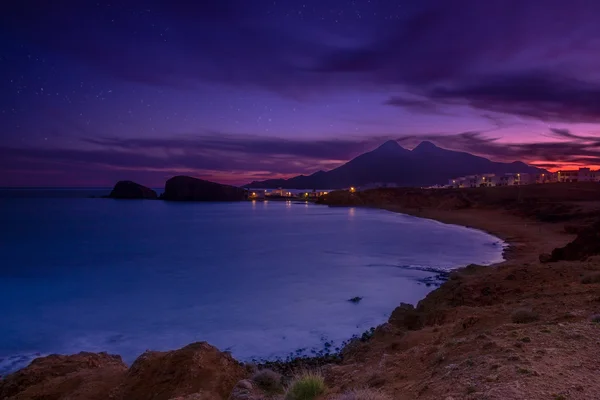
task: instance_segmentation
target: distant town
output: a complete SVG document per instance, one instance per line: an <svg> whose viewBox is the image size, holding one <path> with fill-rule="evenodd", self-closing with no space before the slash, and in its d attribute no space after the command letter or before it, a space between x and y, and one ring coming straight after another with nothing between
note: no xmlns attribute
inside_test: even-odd
<svg viewBox="0 0 600 400"><path fill-rule="evenodd" d="M580 182L600 182L600 171L593 171L589 168L581 168L577 170L563 170L555 172L547 172L536 174L523 172L517 173L493 174L489 173L472 175L450 179L446 185L437 185L424 187L430 189L457 188L469 188L526 185L534 184ZM313 200L328 194L331 190L302 190L278 188L274 189L252 189L246 188L247 198L251 200L282 199L298 199ZM386 183L381 182L341 189L353 192L379 188L392 188L400 186L394 183Z"/></svg>
<svg viewBox="0 0 600 400"><path fill-rule="evenodd" d="M482 174L472 175L450 179L448 183L445 187L454 188L463 188L486 187L524 185L563 182L598 182L600 177L600 171L593 171L589 168L581 168L578 170L564 170L556 172L551 172L535 174L529 173Z"/></svg>

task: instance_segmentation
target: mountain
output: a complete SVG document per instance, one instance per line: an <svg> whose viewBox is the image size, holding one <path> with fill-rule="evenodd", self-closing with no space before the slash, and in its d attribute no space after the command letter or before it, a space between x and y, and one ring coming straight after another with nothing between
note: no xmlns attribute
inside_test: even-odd
<svg viewBox="0 0 600 400"><path fill-rule="evenodd" d="M341 166L330 171L320 171L308 176L301 175L288 179L278 179L252 182L246 187L263 188L274 188L279 187L293 189L334 189L367 185L373 183L392 183L402 186L424 186L438 184L446 184L449 179L469 175L487 173L537 173L546 171L518 162L508 163L494 162L488 159L467 153L443 149L428 141L423 141L411 151L402 147L395 141L391 140L386 142L374 150L363 154Z"/></svg>

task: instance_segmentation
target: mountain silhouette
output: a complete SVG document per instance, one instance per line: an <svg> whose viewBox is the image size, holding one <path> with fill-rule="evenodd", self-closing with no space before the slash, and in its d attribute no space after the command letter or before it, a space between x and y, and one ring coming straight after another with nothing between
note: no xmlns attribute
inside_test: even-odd
<svg viewBox="0 0 600 400"><path fill-rule="evenodd" d="M428 141L423 141L412 150L405 149L395 141L389 140L370 152L365 153L338 167L329 171L320 171L308 176L302 175L287 179L277 179L251 182L247 187L262 188L274 188L279 187L291 189L335 189L366 185L376 183L391 183L401 186L423 186L447 183L449 179L468 175L488 173L502 174L507 173L539 173L545 171L520 162L507 163L497 162L468 153L443 149Z"/></svg>

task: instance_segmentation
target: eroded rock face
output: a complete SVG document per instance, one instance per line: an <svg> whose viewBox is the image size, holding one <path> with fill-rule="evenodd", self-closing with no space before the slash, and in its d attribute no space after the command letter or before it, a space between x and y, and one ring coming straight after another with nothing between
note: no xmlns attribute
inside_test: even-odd
<svg viewBox="0 0 600 400"><path fill-rule="evenodd" d="M410 304L405 303L401 303L392 313L390 317L388 322L394 327L401 329L414 330L420 330L423 326L423 322L421 314Z"/></svg>
<svg viewBox="0 0 600 400"><path fill-rule="evenodd" d="M108 398L110 390L119 384L126 373L127 367L119 356L102 353L82 353L67 356L59 355L52 355L36 359L27 367L5 377L0 383L0 399L19 400L31 399L56 400L68 399L73 400L103 400Z"/></svg>
<svg viewBox="0 0 600 400"><path fill-rule="evenodd" d="M177 176L166 181L165 190L161 198L165 200L176 201L237 201L244 200L245 196L245 192L243 188L220 184L208 181L185 176Z"/></svg>
<svg viewBox="0 0 600 400"><path fill-rule="evenodd" d="M143 354L133 363L121 385L111 393L113 399L119 399L123 400L138 399L167 400L181 397L186 398L193 395L204 400L216 400L227 399L238 381L245 377L247 371L228 353L222 352L205 342L198 342L177 350L165 352L149 351Z"/></svg>
<svg viewBox="0 0 600 400"><path fill-rule="evenodd" d="M571 261L579 261L586 260L588 257L598 255L600 254L600 222L597 222L591 226L581 230L577 235L576 239L561 248L557 248L553 250L550 258L545 262L566 260Z"/></svg>
<svg viewBox="0 0 600 400"><path fill-rule="evenodd" d="M157 199L158 197L155 191L149 188L132 181L119 181L114 187L109 196L110 198L121 199Z"/></svg>

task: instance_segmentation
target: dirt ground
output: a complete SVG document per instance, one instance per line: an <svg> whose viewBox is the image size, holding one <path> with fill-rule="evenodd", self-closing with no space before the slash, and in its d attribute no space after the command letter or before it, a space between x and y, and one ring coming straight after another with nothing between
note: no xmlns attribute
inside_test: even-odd
<svg viewBox="0 0 600 400"><path fill-rule="evenodd" d="M557 210L560 217L555 219L549 214L538 213L517 203L528 195L498 205L497 199L475 203L466 195L467 206L452 203L449 207L447 194L439 195L443 202L437 203L430 198L422 203L412 195L409 207L400 190L392 195L393 201L381 201L381 194L365 195L357 204L375 206L444 222L463 225L487 231L507 241L510 245L505 254L506 261L492 267L470 268L451 275L451 279L419 304L426 322L421 330L408 330L393 326L380 329L373 339L352 350L341 365L327 369L327 380L332 390L329 397L355 387L377 387L395 399L533 399L548 400L571 399L600 399L600 323L594 322L600 314L600 283L587 283L585 278L600 273L600 257L594 256L585 261L561 262L541 264L538 257L573 240L576 236L565 232L565 224L587 224L597 215L600 208L600 185L590 188L583 184L584 194L565 199L555 193L550 197L545 186L544 202L533 201L539 208ZM553 186L552 191L564 190L568 187ZM486 196L476 193L479 199ZM572 187L571 196L577 187Z"/></svg>

